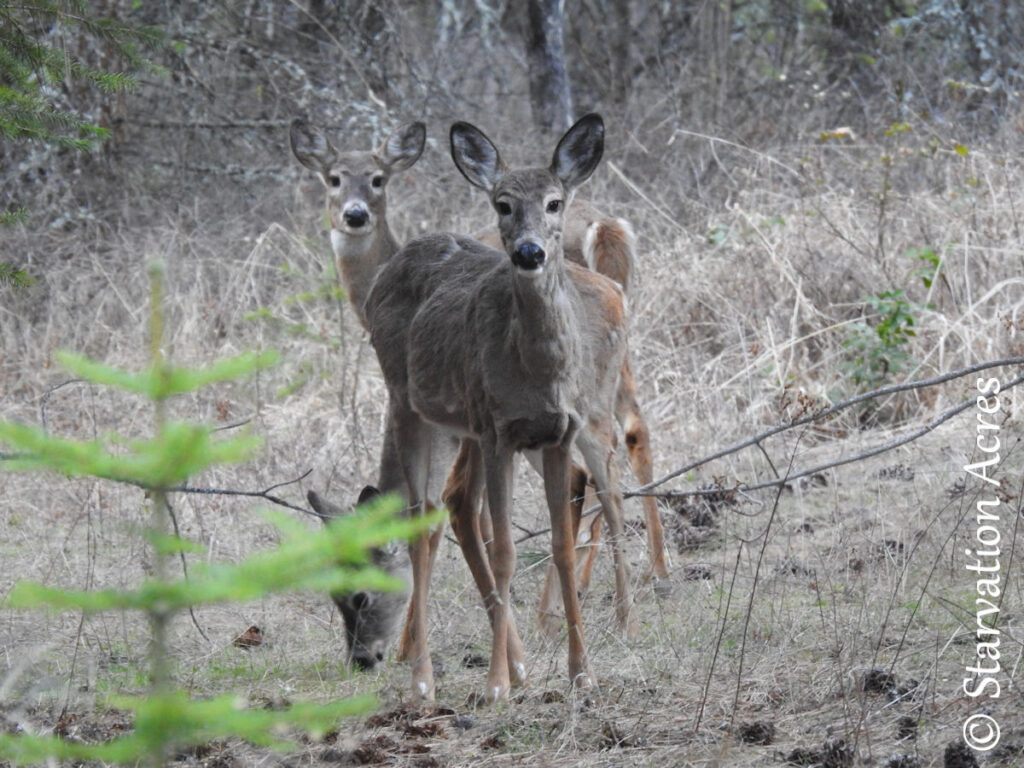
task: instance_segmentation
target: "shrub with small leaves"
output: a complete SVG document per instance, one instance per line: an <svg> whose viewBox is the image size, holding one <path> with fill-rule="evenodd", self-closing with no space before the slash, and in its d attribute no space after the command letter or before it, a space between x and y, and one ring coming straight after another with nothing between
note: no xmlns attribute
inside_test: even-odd
<svg viewBox="0 0 1024 768"><path fill-rule="evenodd" d="M850 357L844 364L844 369L858 389L864 391L875 388L891 380L894 375L904 370L911 357L906 350L908 342L916 336L916 314L927 307L910 302L906 298L902 289L882 292L863 300L864 305L873 312L866 321L854 324L844 344Z"/></svg>

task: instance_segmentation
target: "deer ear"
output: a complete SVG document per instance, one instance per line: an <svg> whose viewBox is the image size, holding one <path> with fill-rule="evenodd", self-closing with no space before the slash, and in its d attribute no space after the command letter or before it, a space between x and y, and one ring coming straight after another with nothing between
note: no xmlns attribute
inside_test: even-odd
<svg viewBox="0 0 1024 768"><path fill-rule="evenodd" d="M552 159L551 170L562 182L566 189L573 190L593 173L600 161L603 154L604 142L604 124L600 115L592 113L583 117L572 126L562 138L556 148Z"/></svg>
<svg viewBox="0 0 1024 768"><path fill-rule="evenodd" d="M405 170L413 165L420 157L424 149L426 137L426 129L424 123L416 121L402 126L392 133L376 153L380 161L392 172Z"/></svg>
<svg viewBox="0 0 1024 768"><path fill-rule="evenodd" d="M322 498L314 491L310 490L307 494L307 500L312 508L321 518L324 523L329 522L331 519L342 516L345 512L340 507Z"/></svg>
<svg viewBox="0 0 1024 768"><path fill-rule="evenodd" d="M368 485L363 488L359 495L357 502L357 506L360 506L369 502L375 499L381 495L377 488Z"/></svg>
<svg viewBox="0 0 1024 768"><path fill-rule="evenodd" d="M504 175L505 167L497 149L484 133L474 126L464 122L457 122L452 125L450 133L451 155L458 169L471 184L490 192Z"/></svg>
<svg viewBox="0 0 1024 768"><path fill-rule="evenodd" d="M336 156L337 152L327 139L322 132L312 127L301 118L296 118L291 125L289 133L290 144L294 155L304 166L319 173L324 173Z"/></svg>

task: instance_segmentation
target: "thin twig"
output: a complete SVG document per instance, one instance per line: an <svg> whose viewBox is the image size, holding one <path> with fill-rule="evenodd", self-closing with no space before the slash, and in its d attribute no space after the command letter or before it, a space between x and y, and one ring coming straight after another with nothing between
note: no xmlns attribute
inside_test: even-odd
<svg viewBox="0 0 1024 768"><path fill-rule="evenodd" d="M751 617L753 613L753 607L762 567L773 524L777 517L783 487L780 483L776 491L769 518L762 535L761 545L758 552L747 606L743 616L743 622L736 676L736 686L732 706L729 717L729 726L733 726L736 713L738 709L742 685L742 676ZM786 473L788 477L794 462L802 433L800 433L790 453L789 462ZM773 463L769 461L773 471L777 473Z"/></svg>
<svg viewBox="0 0 1024 768"><path fill-rule="evenodd" d="M44 393L42 397L40 409L41 413L41 424L44 434L48 435L47 410L49 399L55 391L69 385L77 383L89 383L84 379L77 378L64 381L47 389Z"/></svg>
<svg viewBox="0 0 1024 768"><path fill-rule="evenodd" d="M175 511L168 498L166 503L167 509L172 523L175 536L179 539L182 538L178 519ZM188 610L193 624L199 633L208 644L212 641L206 634L200 625L194 611L194 605L189 605ZM189 578L187 560L183 549L179 549L179 557L181 561L184 579L188 582Z"/></svg>
<svg viewBox="0 0 1024 768"><path fill-rule="evenodd" d="M855 404L892 394L936 385L980 371L996 367L1015 365L1024 365L1024 357L1014 357L980 363L963 369L927 379L892 385L858 395L835 404L826 409L771 428L759 434L706 456L634 490L624 492L623 497L648 496L704 495L721 491L713 490L685 492L651 493L647 492L698 467L717 459L757 444L769 437L802 425L825 419ZM899 446L926 433L957 413L974 403L972 399L949 411L922 431L915 433L908 439L893 442L855 457L802 472L790 477L791 480L846 463L868 457ZM773 481L766 484L751 486L740 486L739 490L749 490L776 485L780 481ZM1009 389L1022 381L1024 377L1018 377L1000 389Z"/></svg>
<svg viewBox="0 0 1024 768"><path fill-rule="evenodd" d="M271 495L271 491L281 487L299 482L311 474L312 468L294 479L275 484L261 491L249 491L230 489L202 488L184 485L167 488L167 492L184 493L191 493L205 495L216 495L241 496L265 499L275 504L325 520L328 517L309 509L292 504L279 497Z"/></svg>

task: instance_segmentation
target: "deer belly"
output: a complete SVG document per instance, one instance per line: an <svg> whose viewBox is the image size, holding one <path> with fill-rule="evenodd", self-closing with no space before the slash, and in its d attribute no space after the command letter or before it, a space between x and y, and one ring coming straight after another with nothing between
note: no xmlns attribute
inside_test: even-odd
<svg viewBox="0 0 1024 768"><path fill-rule="evenodd" d="M442 427L460 436L470 433L468 410L465 400L457 394L453 388L440 386L438 380L441 376L435 378L433 387L417 387L413 381L409 390L411 407L425 420Z"/></svg>
<svg viewBox="0 0 1024 768"><path fill-rule="evenodd" d="M559 444L563 441L570 425L570 418L567 412L550 412L528 418L509 420L503 426L503 431L507 442L518 450L531 450Z"/></svg>

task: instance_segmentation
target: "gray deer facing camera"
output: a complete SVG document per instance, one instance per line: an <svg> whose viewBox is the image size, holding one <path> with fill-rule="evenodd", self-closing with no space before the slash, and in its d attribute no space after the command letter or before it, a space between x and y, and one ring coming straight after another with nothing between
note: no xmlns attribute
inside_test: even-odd
<svg viewBox="0 0 1024 768"><path fill-rule="evenodd" d="M562 250L565 210L575 188L592 174L603 153L604 122L594 114L583 117L561 138L548 167L509 170L491 141L476 127L458 122L451 129L452 156L464 176L491 196L505 253L466 237L443 232L414 239L380 269L364 308L389 393L390 417L412 514L421 514L431 471L430 450L435 430L459 436L466 454L463 500L450 506L457 538L487 608L492 630L492 651L485 702L507 701L511 684L525 684L526 672L522 647L509 606L509 589L516 558L511 526L513 457L522 450L543 475L552 531L552 545L569 631L569 677L580 689L590 686L576 584L573 523L568 512L572 446L578 446L597 485L616 566L616 608L620 627L631 634L636 630L627 563L622 548L622 513L615 454L614 403L619 372L627 349L622 289L606 277L567 261ZM410 543L413 581L409 659L412 664L412 692L416 701L433 700L435 692L427 639L430 561L425 536ZM493 533L491 552L485 552L477 516L479 493L485 486Z"/></svg>
<svg viewBox="0 0 1024 768"><path fill-rule="evenodd" d="M381 570L402 580L406 588L396 592L362 591L347 594L335 593L331 596L341 613L345 625L349 663L363 670L372 669L383 660L396 635L403 618L408 600L411 575L410 563L406 547L400 543L393 543L382 547L375 548L370 552L372 564ZM347 513L340 507L323 499L313 491L309 491L306 498L325 523ZM367 485L359 496L357 506L368 502L380 495L376 488Z"/></svg>

